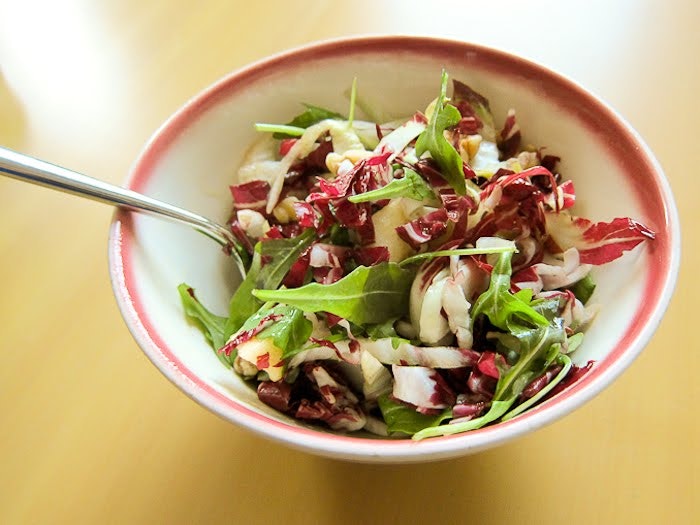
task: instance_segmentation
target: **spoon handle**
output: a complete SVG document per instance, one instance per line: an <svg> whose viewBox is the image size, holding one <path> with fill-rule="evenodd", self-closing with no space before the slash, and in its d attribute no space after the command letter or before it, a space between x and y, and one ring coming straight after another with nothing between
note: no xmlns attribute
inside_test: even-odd
<svg viewBox="0 0 700 525"><path fill-rule="evenodd" d="M231 253L242 275L245 276L245 268L235 249L237 242L232 234L227 228L200 215L144 195L73 171L0 146L0 172L13 178L108 204L154 215L190 225L200 232L215 240Z"/></svg>

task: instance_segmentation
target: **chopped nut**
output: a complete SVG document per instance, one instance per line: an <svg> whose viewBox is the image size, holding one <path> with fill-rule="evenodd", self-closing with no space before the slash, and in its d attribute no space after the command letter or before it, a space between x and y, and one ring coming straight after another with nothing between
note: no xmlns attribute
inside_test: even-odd
<svg viewBox="0 0 700 525"><path fill-rule="evenodd" d="M517 173L538 165L539 161L535 152L530 152L524 151L516 156L510 158L505 161L505 167Z"/></svg>
<svg viewBox="0 0 700 525"><path fill-rule="evenodd" d="M234 371L246 379L251 379L255 378L258 373L258 369L254 364L238 356L234 360L233 365Z"/></svg>
<svg viewBox="0 0 700 525"><path fill-rule="evenodd" d="M326 157L326 165L328 169L332 174L336 175L341 164L348 160L353 165L362 160L372 156L373 152L365 150L349 150L341 154L334 152L329 153Z"/></svg>
<svg viewBox="0 0 700 525"><path fill-rule="evenodd" d="M478 151L482 141L482 136L478 134L470 135L460 141L460 154L464 160L468 162L472 160L476 155Z"/></svg>
<svg viewBox="0 0 700 525"><path fill-rule="evenodd" d="M340 164L344 158L343 156L334 152L332 152L327 155L325 160L326 166L331 173L335 175L337 171Z"/></svg>
<svg viewBox="0 0 700 525"><path fill-rule="evenodd" d="M282 224L286 224L292 220L296 217L296 213L294 209L294 203L300 200L293 196L289 196L284 199L274 208L272 213L278 221Z"/></svg>
<svg viewBox="0 0 700 525"><path fill-rule="evenodd" d="M270 228L269 223L262 214L256 211L247 209L240 209L236 215L239 223L242 229L250 236L254 238L262 237Z"/></svg>
<svg viewBox="0 0 700 525"><path fill-rule="evenodd" d="M528 169L538 165L539 161L536 152L522 151L517 157L518 161L523 169Z"/></svg>
<svg viewBox="0 0 700 525"><path fill-rule="evenodd" d="M363 150L348 150L343 154L345 158L349 160L355 164L361 160L371 157L375 154L371 151Z"/></svg>

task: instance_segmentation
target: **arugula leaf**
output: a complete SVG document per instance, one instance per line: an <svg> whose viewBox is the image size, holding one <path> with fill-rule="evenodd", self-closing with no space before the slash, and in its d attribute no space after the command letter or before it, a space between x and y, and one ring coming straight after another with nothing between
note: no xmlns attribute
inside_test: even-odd
<svg viewBox="0 0 700 525"><path fill-rule="evenodd" d="M374 340L386 338L399 338L394 326L399 317L395 317L387 320L382 323L367 325L365 328L367 335Z"/></svg>
<svg viewBox="0 0 700 525"><path fill-rule="evenodd" d="M360 194L349 196L348 200L353 203L357 203L373 201L392 198L403 197L419 201L430 199L431 203L437 203L438 200L430 186L427 183L417 172L409 168L404 168L404 177L399 179L394 179L383 187Z"/></svg>
<svg viewBox="0 0 700 525"><path fill-rule="evenodd" d="M271 316L278 317L275 321L254 336L258 339L264 339L271 338L275 346L282 350L282 358L285 359L292 356L301 351L302 347L308 340L312 331L312 323L304 315L300 309L285 305L277 305L271 308L261 308L242 325L240 331L255 329L266 317Z"/></svg>
<svg viewBox="0 0 700 525"><path fill-rule="evenodd" d="M348 127L352 127L353 125L355 110L357 91L357 77L354 77L351 87L350 98L350 103L348 115Z"/></svg>
<svg viewBox="0 0 700 525"><path fill-rule="evenodd" d="M566 350L562 353L569 354L573 353L583 342L584 338L584 332L578 332L568 337L566 344Z"/></svg>
<svg viewBox="0 0 700 525"><path fill-rule="evenodd" d="M416 154L420 156L427 151L440 167L442 175L458 195L466 195L467 189L462 160L459 154L444 136L444 130L457 124L461 118L459 111L455 106L445 103L448 78L447 72L443 69L440 93L436 101L434 110L427 127L419 136L416 142Z"/></svg>
<svg viewBox="0 0 700 525"><path fill-rule="evenodd" d="M227 339L241 327L249 317L253 315L264 303L252 295L253 290L258 289L277 288L282 282L288 271L309 245L313 242L315 233L313 229L308 229L296 237L288 239L272 239L257 243L255 247L251 266L244 280L240 285L229 303L229 318L226 324L224 334ZM261 264L264 259L265 265Z"/></svg>
<svg viewBox="0 0 700 525"><path fill-rule="evenodd" d="M427 259L431 259L444 256L451 256L456 255L460 256L465 255L472 255L495 254L506 252L513 252L517 251L515 247L505 246L498 246L500 247L480 248L461 248L445 250L441 250L430 252L425 252L408 257L398 263L402 266L406 266L417 262L421 262Z"/></svg>
<svg viewBox="0 0 700 525"><path fill-rule="evenodd" d="M443 421L452 417L451 409L447 409L439 414L432 416L421 414L411 407L405 405L390 398L388 394L384 394L379 397L377 401L388 430L391 433L401 433L412 435L425 429L438 426Z"/></svg>
<svg viewBox="0 0 700 525"><path fill-rule="evenodd" d="M278 348L282 349L282 358L285 359L290 357L301 351L302 347L308 340L312 332L312 323L306 318L301 310L297 308L280 305L278 307L282 313L282 317L276 322L261 332L257 337L264 338L271 337Z"/></svg>
<svg viewBox="0 0 700 525"><path fill-rule="evenodd" d="M512 328L525 323L537 327L545 327L550 323L543 315L539 313L526 302L522 300L520 296L510 293L511 279L511 262L513 251L500 252L498 260L494 266L492 271L489 289L480 295L474 305L472 312L472 323L480 315L486 315L494 326L511 333Z"/></svg>
<svg viewBox="0 0 700 525"><path fill-rule="evenodd" d="M298 115L288 123L285 125L297 128L307 128L323 120L330 119L334 119L345 120L345 118L339 113L315 105L303 103L306 109L303 113ZM296 136L285 133L277 132L272 136L276 139L290 138Z"/></svg>
<svg viewBox="0 0 700 525"><path fill-rule="evenodd" d="M560 326L553 325L534 329L515 329L510 331L520 340L520 347L517 361L506 371L499 378L493 400L501 400L520 395L527 385L547 368L553 359L558 355L561 344L566 338L564 329Z"/></svg>
<svg viewBox="0 0 700 525"><path fill-rule="evenodd" d="M514 408L503 416L501 420L505 421L514 417L524 412L536 404L542 399L559 383L565 378L572 366L572 362L570 358L564 354L560 354L557 358L558 362L563 366L561 371L544 387L535 395Z"/></svg>
<svg viewBox="0 0 700 525"><path fill-rule="evenodd" d="M557 296L549 298L541 298L530 302L530 306L537 312L541 314L550 321L559 315L562 307L562 298Z"/></svg>
<svg viewBox="0 0 700 525"><path fill-rule="evenodd" d="M328 234L330 241L330 243L334 245L351 247L353 244L351 240L350 234L350 230L346 227L342 226L337 223L333 223L330 228Z"/></svg>
<svg viewBox="0 0 700 525"><path fill-rule="evenodd" d="M254 314L264 303L252 296L252 290L256 288L261 269L261 243L257 243L254 250L252 262L245 278L236 290L229 303L229 317L225 325L224 334L227 340L233 334L238 331L248 318Z"/></svg>
<svg viewBox="0 0 700 525"><path fill-rule="evenodd" d="M223 346L228 338L225 335L225 326L227 319L212 313L201 304L194 294L194 290L185 283L178 285L178 290L186 316L192 320L202 332L213 349L221 362L228 367L232 366L228 356L216 351Z"/></svg>
<svg viewBox="0 0 700 525"><path fill-rule="evenodd" d="M580 302L585 305L590 299L596 287L596 284L590 274L575 283L571 286L569 288Z"/></svg>
<svg viewBox="0 0 700 525"><path fill-rule="evenodd" d="M403 269L398 264L385 262L370 267L359 266L340 280L328 285L313 283L297 288L275 290L255 289L251 292L258 300L278 302L298 307L307 312L330 312L358 325L383 322L389 319L406 315L409 302L409 293L415 272Z"/></svg>
<svg viewBox="0 0 700 525"><path fill-rule="evenodd" d="M477 418L465 422L446 425L428 427L421 430L413 435L413 440L418 440L430 437L444 436L456 434L480 428L500 418L515 401L515 397L505 400L497 400L493 401L487 413Z"/></svg>
<svg viewBox="0 0 700 525"><path fill-rule="evenodd" d="M305 128L298 127L287 125L263 123L256 123L255 126L256 131L261 132L265 132L283 135L283 138L292 137L300 137L305 133Z"/></svg>
<svg viewBox="0 0 700 525"><path fill-rule="evenodd" d="M379 111L365 98L358 93L356 93L355 100L356 107L358 107L366 116L369 122L374 123L385 123L393 119L388 116L383 114L383 112ZM347 96L352 92L347 90L343 93ZM370 149L374 149L373 145ZM375 141L374 145L376 145Z"/></svg>
<svg viewBox="0 0 700 525"><path fill-rule="evenodd" d="M504 331L518 342L517 358L514 364L500 376L494 396L494 400L502 400L519 395L531 380L556 357L566 336L560 321L556 317L551 322L530 304L532 293L524 290L515 295L510 292L511 262L512 252L502 252L493 268L489 289L480 295L472 310L472 320L481 314L486 315L492 324ZM553 345L557 345L555 351L552 350Z"/></svg>
<svg viewBox="0 0 700 525"><path fill-rule="evenodd" d="M519 299L524 302L532 305L533 289L524 288L519 290L512 295L514 295Z"/></svg>

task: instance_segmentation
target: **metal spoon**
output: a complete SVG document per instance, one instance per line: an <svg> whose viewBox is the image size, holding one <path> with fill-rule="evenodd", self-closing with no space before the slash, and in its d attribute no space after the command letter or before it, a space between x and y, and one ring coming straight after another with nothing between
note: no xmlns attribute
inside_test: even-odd
<svg viewBox="0 0 700 525"><path fill-rule="evenodd" d="M140 212L186 224L216 241L232 256L242 277L245 277L245 267L235 247L239 243L229 229L200 215L127 189L122 188L38 159L0 147L0 172L13 178L131 210Z"/></svg>

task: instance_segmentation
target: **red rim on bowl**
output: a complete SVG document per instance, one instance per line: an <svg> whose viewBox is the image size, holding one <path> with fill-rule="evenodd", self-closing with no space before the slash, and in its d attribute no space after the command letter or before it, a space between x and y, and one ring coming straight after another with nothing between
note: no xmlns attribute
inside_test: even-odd
<svg viewBox="0 0 700 525"><path fill-rule="evenodd" d="M649 249L649 260L653 267L647 274L643 301L635 315L636 320L627 330L613 351L580 380L555 398L510 421L464 434L420 441L352 437L291 426L254 411L215 390L186 366L168 346L144 308L133 266L134 230L129 212L117 212L110 231L110 273L119 306L133 335L150 360L174 383L194 400L226 419L294 447L329 456L380 462L433 460L471 452L501 443L556 420L587 401L612 382L639 354L657 327L669 302L675 284L680 258L680 236L677 213L669 185L652 153L633 129L614 111L576 83L539 65L500 51L463 42L421 37L395 36L377 36L326 41L291 50L260 61L228 75L192 99L158 130L134 165L128 183L129 188L140 190L147 184L155 166L180 133L209 110L274 70L289 68L313 59L411 52L438 61L462 57L472 66L497 74L512 75L514 70L524 76L541 78L548 84L547 97L603 138L615 158L625 158L623 171L631 181L645 180L645 186L635 195L650 226L658 235Z"/></svg>

